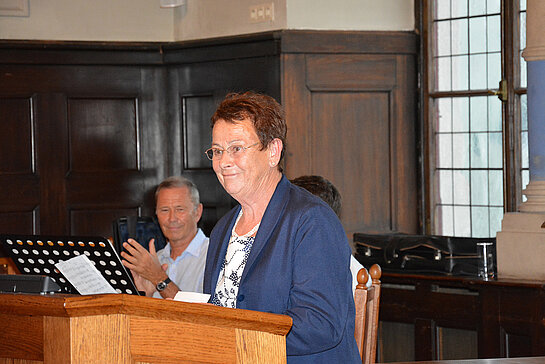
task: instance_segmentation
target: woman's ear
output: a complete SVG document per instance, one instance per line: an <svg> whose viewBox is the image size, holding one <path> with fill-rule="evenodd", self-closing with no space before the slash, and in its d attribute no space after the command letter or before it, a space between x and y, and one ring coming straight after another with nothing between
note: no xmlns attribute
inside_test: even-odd
<svg viewBox="0 0 545 364"><path fill-rule="evenodd" d="M276 167L278 164L280 160L281 154L282 154L283 144L281 140L277 138L275 138L270 142L268 146L269 156L269 163L271 167Z"/></svg>

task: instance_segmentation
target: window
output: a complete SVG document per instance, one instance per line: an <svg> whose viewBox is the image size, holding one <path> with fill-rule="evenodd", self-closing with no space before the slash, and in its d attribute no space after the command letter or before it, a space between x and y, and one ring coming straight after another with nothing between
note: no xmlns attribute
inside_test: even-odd
<svg viewBox="0 0 545 364"><path fill-rule="evenodd" d="M425 144L424 149L424 207L427 234L481 237L494 237L500 229L504 211L515 211L522 200L521 191L528 182L527 124L526 111L526 67L521 55L525 45L525 19L526 1L517 0L421 0L422 67L422 97Z"/></svg>

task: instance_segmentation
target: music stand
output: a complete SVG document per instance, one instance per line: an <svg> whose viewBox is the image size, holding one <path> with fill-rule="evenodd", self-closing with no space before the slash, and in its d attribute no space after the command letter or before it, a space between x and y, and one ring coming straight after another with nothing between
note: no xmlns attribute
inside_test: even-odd
<svg viewBox="0 0 545 364"><path fill-rule="evenodd" d="M6 234L0 236L0 241L6 251L10 256L21 273L47 275L61 287L63 293L78 293L75 288L54 265L60 261L64 261L79 255L86 255L102 275L118 293L140 295L131 276L123 265L116 251L110 242L103 237L79 236L47 236Z"/></svg>

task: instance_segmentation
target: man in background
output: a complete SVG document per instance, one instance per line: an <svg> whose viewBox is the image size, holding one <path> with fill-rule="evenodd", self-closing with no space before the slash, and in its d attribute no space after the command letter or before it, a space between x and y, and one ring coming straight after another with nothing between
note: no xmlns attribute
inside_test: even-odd
<svg viewBox="0 0 545 364"><path fill-rule="evenodd" d="M322 176L314 175L304 175L291 180L292 183L307 190L311 193L319 197L330 206L335 213L340 218L342 203L340 194L336 187L328 180ZM352 274L353 282L352 288L354 292L357 282L357 274L363 266L357 261L352 254L350 262L350 269ZM366 283L367 287L371 287L372 282L370 275Z"/></svg>
<svg viewBox="0 0 545 364"><path fill-rule="evenodd" d="M173 298L179 290L202 293L204 269L209 240L197 225L202 215L203 207L200 202L198 189L194 183L183 177L169 177L158 185L155 194L157 219L163 233L167 240L167 245L162 249L156 252L153 238L149 243L149 251L132 238L122 244L125 250L121 253L123 265L131 270L138 289L145 292L147 296L152 296L158 298Z"/></svg>

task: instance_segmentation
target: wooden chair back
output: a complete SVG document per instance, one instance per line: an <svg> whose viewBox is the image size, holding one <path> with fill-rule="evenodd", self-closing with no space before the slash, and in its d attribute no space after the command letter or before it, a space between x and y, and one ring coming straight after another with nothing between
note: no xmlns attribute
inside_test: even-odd
<svg viewBox="0 0 545 364"><path fill-rule="evenodd" d="M374 264L369 270L372 281L371 287L367 288L366 284L369 274L365 268L360 269L357 276L358 284L355 291L354 296L356 312L355 331L355 337L363 364L368 364L375 363L376 357L377 338L379 314L380 288L381 269L378 264Z"/></svg>

